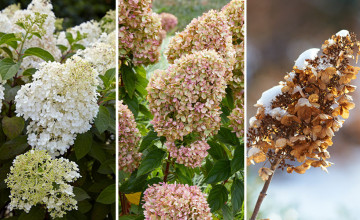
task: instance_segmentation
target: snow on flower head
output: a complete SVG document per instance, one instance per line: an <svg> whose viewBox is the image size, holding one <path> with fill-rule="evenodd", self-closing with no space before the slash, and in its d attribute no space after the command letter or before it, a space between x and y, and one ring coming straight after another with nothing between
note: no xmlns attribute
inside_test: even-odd
<svg viewBox="0 0 360 220"><path fill-rule="evenodd" d="M178 23L178 21L177 17L172 14L168 13L161 13L159 15L161 19L162 29L168 32L175 28Z"/></svg>
<svg viewBox="0 0 360 220"><path fill-rule="evenodd" d="M76 181L80 176L77 164L64 158L54 159L44 151L30 150L27 153L17 156L14 161L7 178L5 181L10 191L10 199L11 201L9 205L10 210L17 209L23 210L27 213L29 212L32 206L43 205L47 208L52 218L61 217L66 214L66 212L77 208L77 202L74 198L73 187L68 183Z"/></svg>
<svg viewBox="0 0 360 220"><path fill-rule="evenodd" d="M138 128L137 130L135 119L133 113L129 110L127 106L122 103L120 100L118 103L119 125L118 123L119 129L118 128L119 134L119 169L130 173L134 171L138 166L142 155L139 151L139 146L140 136Z"/></svg>
<svg viewBox="0 0 360 220"><path fill-rule="evenodd" d="M177 219L181 220L190 219L199 219L208 220L212 219L212 215L208 204L206 200L205 196L197 186L190 186L182 184L174 184L160 183L149 187L144 193L144 198L145 204L143 205L145 218L146 220L155 219Z"/></svg>
<svg viewBox="0 0 360 220"><path fill-rule="evenodd" d="M162 40L162 30L160 18L157 14L152 12L151 5L151 0L140 0L136 1L132 0L120 0L118 8L119 10L119 51L120 59L131 58L135 65L147 65L158 61L160 54L160 48Z"/></svg>
<svg viewBox="0 0 360 220"><path fill-rule="evenodd" d="M93 69L90 63L77 56L73 56L72 58L67 60L65 64L54 62L41 63L39 70L33 76L33 82L27 84L21 87L15 98L16 108L16 112L18 116L23 116L25 120L30 119L30 122L27 128L28 134L28 143L37 149L46 149L52 155L64 154L67 149L73 144L77 133L83 133L87 131L91 128L91 124L96 116L98 111L97 98L98 75L97 71Z"/></svg>
<svg viewBox="0 0 360 220"><path fill-rule="evenodd" d="M227 72L225 76L226 81L229 81L232 77L232 72L235 59L235 51L233 47L231 34L227 19L223 14L213 10L211 10L200 17L192 20L185 30L175 35L170 41L168 50L166 52L168 61L171 63L185 54L190 54L196 51L200 51L205 49L210 50L215 50L219 55L223 57L225 66L227 68Z"/></svg>
<svg viewBox="0 0 360 220"><path fill-rule="evenodd" d="M193 54L184 55L166 70L159 70L155 71L147 87L149 105L154 117L151 122L159 136L165 136L168 141L182 140L184 136L188 135L192 132L196 132L206 137L211 134L215 134L220 127L220 103L225 94L226 83L224 79L225 69L223 59L214 51L209 51L206 50L194 52Z"/></svg>
<svg viewBox="0 0 360 220"><path fill-rule="evenodd" d="M292 71L285 76L285 82L264 92L255 106L259 108L257 114L251 118L248 139L251 149L258 149L255 154L248 157L248 163L270 161L272 166L279 165L282 170L286 168L288 173L296 172L302 174L312 167L319 167L325 171L332 164L326 160L331 157L327 150L333 143L332 139L335 132L341 128L343 123L349 116L349 111L355 107L351 97L348 93L353 92L356 88L350 84L357 74L360 68L351 65L349 60L354 58L354 49L360 45L355 36L344 30L324 42L321 49L314 48L307 50L299 56ZM271 172L266 169L261 169L258 174L265 180ZM287 161L297 161L299 165L288 164Z"/></svg>

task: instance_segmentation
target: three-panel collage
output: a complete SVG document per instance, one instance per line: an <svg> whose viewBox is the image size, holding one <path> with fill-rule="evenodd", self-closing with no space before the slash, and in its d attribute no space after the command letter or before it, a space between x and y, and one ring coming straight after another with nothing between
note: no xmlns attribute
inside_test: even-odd
<svg viewBox="0 0 360 220"><path fill-rule="evenodd" d="M357 78L360 67L358 60L360 53L360 0L270 0L0 0L0 219L17 220L47 220L51 219L80 220L347 220L359 220L360 186L360 166L357 162L360 155L360 112L355 106L360 102L360 93L355 89L360 82Z"/></svg>

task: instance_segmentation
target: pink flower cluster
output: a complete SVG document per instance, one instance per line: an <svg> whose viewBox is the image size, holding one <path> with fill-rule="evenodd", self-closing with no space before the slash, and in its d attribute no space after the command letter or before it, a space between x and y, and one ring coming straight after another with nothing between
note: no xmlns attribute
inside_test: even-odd
<svg viewBox="0 0 360 220"><path fill-rule="evenodd" d="M243 88L242 82L244 81L243 70L244 72L244 27L245 29L244 20L244 0L233 0L225 6L224 6L221 13L227 18L230 29L232 36L232 43L235 49L236 53L236 61L234 66L233 75L233 81L229 83L234 90L242 90Z"/></svg>
<svg viewBox="0 0 360 220"><path fill-rule="evenodd" d="M172 14L168 13L163 13L159 14L161 19L162 29L166 31L167 32L175 28L178 23L178 21L177 17Z"/></svg>
<svg viewBox="0 0 360 220"><path fill-rule="evenodd" d="M177 147L174 142L166 142L165 144L170 154L170 157L175 158L176 158L176 162L180 164L184 164L185 166L194 168L196 167L200 167L202 161L208 154L207 150L211 148L210 147L207 143L205 139L191 143L189 147L183 146Z"/></svg>
<svg viewBox="0 0 360 220"><path fill-rule="evenodd" d="M191 186L180 184L174 184L160 183L149 187L144 193L144 198L145 204L143 205L145 218L146 220L159 219L173 219L184 220L193 219L212 220L212 215L209 206L206 200L205 196L197 186Z"/></svg>
<svg viewBox="0 0 360 220"><path fill-rule="evenodd" d="M166 70L159 70L155 71L147 87L149 106L154 117L151 122L159 136L165 136L168 142L182 141L183 137L193 132L197 133L203 139L210 135L214 134L219 130L221 119L220 103L225 94L226 82L224 78L226 69L222 57L213 50L205 50L201 51L197 51L192 54L185 55L178 59ZM189 151L184 146L176 151L170 147L172 155L177 157L179 162L193 167L201 164L201 158L205 157L207 153L206 150L208 146L205 141L200 141L190 146ZM182 160L188 155L198 153L203 152L192 160L186 161ZM168 146L173 146L173 144L168 144ZM194 148L195 152L191 152Z"/></svg>
<svg viewBox="0 0 360 220"><path fill-rule="evenodd" d="M211 10L197 19L193 19L183 32L178 33L170 40L169 47L166 53L169 62L172 63L185 54L190 54L196 51L200 51L206 49L215 51L224 58L226 70L225 80L228 81L232 79L232 72L235 61L235 51L232 44L232 35L225 15L214 10Z"/></svg>
<svg viewBox="0 0 360 220"><path fill-rule="evenodd" d="M142 154L138 150L138 145L140 140L140 136L139 131L136 126L136 122L135 121L134 116L127 106L122 103L120 100L118 103L119 124L118 122L119 144L119 169L130 173L134 171L138 166L141 159Z"/></svg>
<svg viewBox="0 0 360 220"><path fill-rule="evenodd" d="M236 134L236 135L238 138L243 137L244 133L244 115L243 106L242 104L240 109L239 107L233 109L233 110L229 116L227 117L230 119L230 123L229 127L233 128L233 129Z"/></svg>
<svg viewBox="0 0 360 220"><path fill-rule="evenodd" d="M152 12L151 5L151 0L120 0L118 8L119 12L119 53L120 59L130 58L135 65L147 65L158 61L160 54L160 48L162 40L162 29L159 15Z"/></svg>

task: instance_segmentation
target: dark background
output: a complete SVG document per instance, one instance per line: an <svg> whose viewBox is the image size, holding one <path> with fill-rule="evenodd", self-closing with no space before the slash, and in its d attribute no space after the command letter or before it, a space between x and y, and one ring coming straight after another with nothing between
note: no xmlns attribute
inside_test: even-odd
<svg viewBox="0 0 360 220"><path fill-rule="evenodd" d="M64 18L63 26L65 29L79 24L83 22L91 20L91 19L98 20L104 16L109 9L115 9L115 4L116 0L54 0L50 2L52 2L53 6L53 10L57 18ZM0 0L0 8L1 10L11 4L20 3L23 9L27 7L31 0Z"/></svg>

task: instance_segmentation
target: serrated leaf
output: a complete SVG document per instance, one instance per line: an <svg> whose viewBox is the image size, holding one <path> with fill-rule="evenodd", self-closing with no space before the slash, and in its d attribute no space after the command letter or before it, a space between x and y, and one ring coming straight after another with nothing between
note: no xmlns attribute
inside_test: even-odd
<svg viewBox="0 0 360 220"><path fill-rule="evenodd" d="M244 146L243 144L241 145L236 147L234 152L234 156L232 160L231 161L231 172L232 174L238 171L239 170L244 168Z"/></svg>
<svg viewBox="0 0 360 220"><path fill-rule="evenodd" d="M137 176L140 176L151 171L156 168L160 166L164 157L166 156L166 152L158 148L156 148L156 149L149 152L142 161L138 169Z"/></svg>
<svg viewBox="0 0 360 220"><path fill-rule="evenodd" d="M222 127L221 127L216 137L222 142L226 144L228 144L234 146L239 146L240 144L239 139L237 138L235 133L234 133L230 130L226 128Z"/></svg>
<svg viewBox="0 0 360 220"><path fill-rule="evenodd" d="M211 190L207 200L209 204L212 213L220 209L224 206L228 199L228 192L224 185L218 184L220 185L215 185Z"/></svg>
<svg viewBox="0 0 360 220"><path fill-rule="evenodd" d="M114 81L115 79L116 69L114 68L110 68L112 69L107 70L104 75L108 78L109 81Z"/></svg>
<svg viewBox="0 0 360 220"><path fill-rule="evenodd" d="M121 65L120 73L122 77L123 82L125 86L125 88L130 98L132 98L136 87L136 76L134 70L129 66L125 65Z"/></svg>
<svg viewBox="0 0 360 220"><path fill-rule="evenodd" d="M87 154L88 154L91 149L92 143L92 135L90 131L87 132L82 134L77 135L74 145L75 153L77 160L79 160L85 156Z"/></svg>
<svg viewBox="0 0 360 220"><path fill-rule="evenodd" d="M27 49L24 53L24 55L23 57L31 56L35 56L40 58L44 60L45 61L55 61L54 57L47 51L41 48L35 47Z"/></svg>
<svg viewBox="0 0 360 220"><path fill-rule="evenodd" d="M231 189L231 200L233 208L233 212L236 213L240 211L243 203L244 197L244 184L239 179L235 178L232 184Z"/></svg>
<svg viewBox="0 0 360 220"><path fill-rule="evenodd" d="M18 40L15 35L16 34L11 33L9 34L5 34L0 37L0 45L5 44L9 45L10 46L16 50L18 46L17 40Z"/></svg>
<svg viewBox="0 0 360 220"><path fill-rule="evenodd" d="M105 106L99 106L99 111L97 117L95 119L95 125L99 132L99 133L103 133L109 126L110 120L110 114L108 110Z"/></svg>
<svg viewBox="0 0 360 220"><path fill-rule="evenodd" d="M207 176L205 180L205 182L211 184L226 180L227 179L230 177L231 173L230 161L226 159L222 159L222 160L215 161L214 165Z"/></svg>
<svg viewBox="0 0 360 220"><path fill-rule="evenodd" d="M20 135L24 128L25 124L25 122L23 118L19 117L14 117L8 118L10 117L5 116L2 121L2 128L4 133L10 140L15 138Z"/></svg>
<svg viewBox="0 0 360 220"><path fill-rule="evenodd" d="M213 141L208 141L210 148L208 151L208 152L212 157L214 160L227 159L228 159L228 155L227 155L225 150L224 150L223 146Z"/></svg>
<svg viewBox="0 0 360 220"><path fill-rule="evenodd" d="M140 152L144 151L145 149L151 145L153 141L158 140L160 139L157 134L154 130L150 130L148 133L143 139L140 145Z"/></svg>
<svg viewBox="0 0 360 220"><path fill-rule="evenodd" d="M110 204L115 203L115 199L116 189L115 191L116 186L117 185L113 184L104 189L100 194L96 200L96 202L98 202L104 204Z"/></svg>
<svg viewBox="0 0 360 220"><path fill-rule="evenodd" d="M91 198L84 189L83 189L79 187L74 187L73 190L73 192L75 195L74 199L79 202L80 201L82 201L86 199L90 199Z"/></svg>
<svg viewBox="0 0 360 220"><path fill-rule="evenodd" d="M0 73L2 80L7 80L15 76L18 71L20 67L20 62L16 63L13 62L12 59L8 58L6 58L0 61Z"/></svg>

